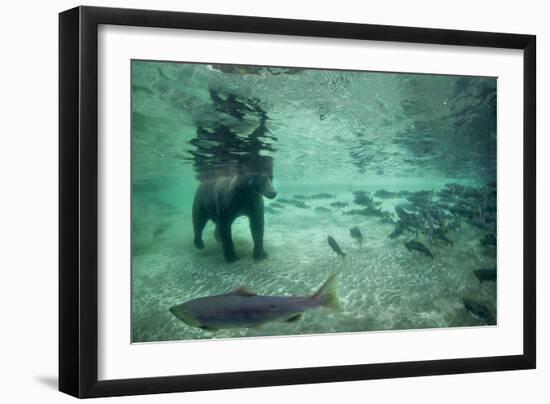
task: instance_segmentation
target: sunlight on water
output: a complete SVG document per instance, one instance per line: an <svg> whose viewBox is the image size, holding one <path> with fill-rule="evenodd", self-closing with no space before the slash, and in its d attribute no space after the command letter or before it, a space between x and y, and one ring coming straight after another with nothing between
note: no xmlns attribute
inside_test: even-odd
<svg viewBox="0 0 550 404"><path fill-rule="evenodd" d="M132 281L133 342L196 339L490 325L496 315L496 281L480 281L474 270L496 268L496 79L488 78L312 70L136 61L132 62L132 220L133 232ZM214 234L214 224L210 221L203 232L204 250L193 247L192 204L199 183L240 172L241 167L273 173L273 186L279 195L265 202L265 228L264 243L268 258L259 262L252 259L253 244L247 217L239 217L231 227L238 261L227 264ZM227 329L212 332L189 326L170 313L169 308L195 298L222 294L243 286L259 295L308 296L315 292L332 273L338 273L338 296L343 306L339 312L322 309L307 311L299 321L263 323L262 327ZM410 240L421 242L434 258L405 246ZM326 242L330 234L347 256L338 256ZM362 232L362 244L349 233L354 226ZM401 224L405 229L393 238L389 237Z"/></svg>

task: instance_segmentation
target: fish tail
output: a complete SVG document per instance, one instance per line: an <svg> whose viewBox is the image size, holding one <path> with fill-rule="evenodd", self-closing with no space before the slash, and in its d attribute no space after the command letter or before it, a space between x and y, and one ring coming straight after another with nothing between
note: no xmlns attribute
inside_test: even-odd
<svg viewBox="0 0 550 404"><path fill-rule="evenodd" d="M322 302L322 306L329 308L333 310L341 310L341 305L337 295L336 285L337 287L336 279L337 273L331 275L327 280L312 297L312 300L317 300Z"/></svg>

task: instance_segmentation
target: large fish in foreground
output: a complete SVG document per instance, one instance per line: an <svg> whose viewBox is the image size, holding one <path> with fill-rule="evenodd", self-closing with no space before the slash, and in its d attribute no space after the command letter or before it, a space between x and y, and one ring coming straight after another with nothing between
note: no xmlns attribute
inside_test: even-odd
<svg viewBox="0 0 550 404"><path fill-rule="evenodd" d="M269 322L278 321L289 322L298 320L303 312L323 307L338 310L340 306L336 292L336 273L325 282L317 292L310 296L261 296L242 288L233 291L227 294L198 298L170 308L170 312L188 325L206 330L213 331L230 328L243 328L256 327Z"/></svg>

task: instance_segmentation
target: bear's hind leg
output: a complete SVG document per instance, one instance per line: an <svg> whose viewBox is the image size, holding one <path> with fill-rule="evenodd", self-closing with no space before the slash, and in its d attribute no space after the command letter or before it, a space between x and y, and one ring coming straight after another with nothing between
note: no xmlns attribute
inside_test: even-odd
<svg viewBox="0 0 550 404"><path fill-rule="evenodd" d="M231 224L225 223L218 223L217 226L218 232L222 246L224 256L227 262L233 262L239 259L235 252L231 232Z"/></svg>
<svg viewBox="0 0 550 404"><path fill-rule="evenodd" d="M194 203L193 210L193 216L194 238L194 244L197 249L203 249L205 245L202 239L202 233L207 222L208 222L208 218L207 213L201 210L199 205Z"/></svg>

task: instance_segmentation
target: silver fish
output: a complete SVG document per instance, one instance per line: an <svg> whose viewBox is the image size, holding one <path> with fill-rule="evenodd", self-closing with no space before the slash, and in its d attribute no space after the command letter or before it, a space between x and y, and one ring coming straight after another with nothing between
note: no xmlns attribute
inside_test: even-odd
<svg viewBox="0 0 550 404"><path fill-rule="evenodd" d="M434 257L430 250L421 243L415 240L411 240L409 241L404 243L405 246L409 252L413 250L417 251L423 254L432 258L433 259Z"/></svg>
<svg viewBox="0 0 550 404"><path fill-rule="evenodd" d="M355 239L358 243L361 248L363 241L363 236L359 228L358 227L354 227L350 229L350 236Z"/></svg>
<svg viewBox="0 0 550 404"><path fill-rule="evenodd" d="M463 303L464 307L468 313L473 317L478 320L486 323L489 325L496 325L496 318L486 306L471 299L463 298Z"/></svg>
<svg viewBox="0 0 550 404"><path fill-rule="evenodd" d="M332 249L335 252L340 256L344 258L346 255L341 249L337 242L336 242L334 238L333 238L329 235L327 238L328 243L329 245Z"/></svg>
<svg viewBox="0 0 550 404"><path fill-rule="evenodd" d="M261 296L242 288L238 289L226 294L198 298L170 308L170 312L188 325L206 330L213 331L230 328L245 328L256 327L269 322L278 321L289 322L298 320L304 312L323 307L337 310L340 306L336 292L336 273L325 282L317 292L310 296Z"/></svg>
<svg viewBox="0 0 550 404"><path fill-rule="evenodd" d="M480 282L491 281L496 281L497 274L496 267L495 268L487 269L478 269L473 271L475 276Z"/></svg>

